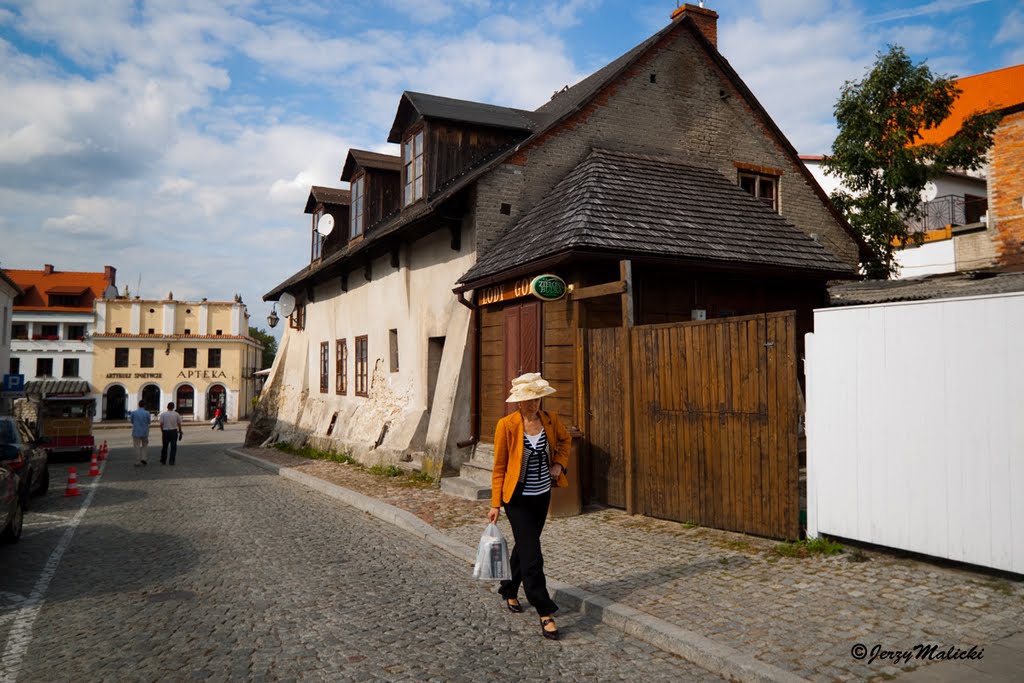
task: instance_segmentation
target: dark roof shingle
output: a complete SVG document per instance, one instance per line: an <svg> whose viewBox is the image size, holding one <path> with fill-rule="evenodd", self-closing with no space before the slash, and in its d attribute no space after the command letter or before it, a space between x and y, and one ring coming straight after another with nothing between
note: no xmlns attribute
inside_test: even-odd
<svg viewBox="0 0 1024 683"><path fill-rule="evenodd" d="M341 205L349 205L351 201L349 190L316 186L311 186L304 213L312 213L317 203Z"/></svg>
<svg viewBox="0 0 1024 683"><path fill-rule="evenodd" d="M666 158L596 149L535 206L493 244L489 252L460 279L461 283L473 282L561 252L579 250L664 257L840 275L854 272L810 237L713 169L690 166Z"/></svg>
<svg viewBox="0 0 1024 683"><path fill-rule="evenodd" d="M378 169L399 172L402 168L401 156L390 155L355 149L350 149L344 165L340 180L349 181L356 167L367 169Z"/></svg>
<svg viewBox="0 0 1024 683"><path fill-rule="evenodd" d="M534 112L490 104L409 91L404 91L388 140L393 143L401 142L402 131L400 125L406 111L406 106L410 106L423 118L439 119L528 132L533 131L542 117Z"/></svg>

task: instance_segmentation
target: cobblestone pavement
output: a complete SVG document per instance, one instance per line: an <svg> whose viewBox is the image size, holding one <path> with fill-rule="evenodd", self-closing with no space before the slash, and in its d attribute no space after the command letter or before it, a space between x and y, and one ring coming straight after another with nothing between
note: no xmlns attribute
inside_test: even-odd
<svg viewBox="0 0 1024 683"><path fill-rule="evenodd" d="M811 680L883 680L929 664L917 659L896 663L879 658L869 661L876 644L880 651L906 650L920 644L963 648L980 647L1024 630L1024 583L977 570L880 551L846 552L838 556L778 557L775 543L761 538L628 515L615 509L596 509L577 517L549 521L543 536L547 575L642 611ZM269 449L245 449L250 454L296 468L408 510L455 539L475 548L488 503L466 501L443 494L437 488L417 489L389 482L346 465L304 460ZM866 645L868 656L860 661L850 654L856 644ZM512 537L505 521L502 532Z"/></svg>
<svg viewBox="0 0 1024 683"><path fill-rule="evenodd" d="M22 658L17 681L369 681L635 680L650 681L721 680L716 676L580 614L565 611L559 620L564 636L557 644L541 639L535 615L507 613L492 586L471 580L467 565L384 522L226 455L222 446L242 433L188 431L176 467L161 467L152 448L148 466L136 469L121 433L109 436L112 451L91 501L49 585ZM9 638L27 616L26 604L49 558L97 480L81 476L82 498L62 497L67 465L54 465L51 494L36 500L21 543L0 549L0 646L8 656L20 646Z"/></svg>

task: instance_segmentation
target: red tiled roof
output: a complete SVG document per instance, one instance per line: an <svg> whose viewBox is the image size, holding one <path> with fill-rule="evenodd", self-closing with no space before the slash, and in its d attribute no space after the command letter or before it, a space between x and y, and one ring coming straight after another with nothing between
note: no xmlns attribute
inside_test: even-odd
<svg viewBox="0 0 1024 683"><path fill-rule="evenodd" d="M1000 110L1024 103L1024 64L957 79L956 84L963 91L954 104L950 116L937 127L923 132L920 142L937 144L946 140L959 131L964 121L975 113L991 110Z"/></svg>
<svg viewBox="0 0 1024 683"><path fill-rule="evenodd" d="M103 272L70 272L56 271L7 269L5 273L24 291L23 295L17 298L13 308L17 311L87 312L91 312L94 300L102 297L109 284ZM69 294L73 290L82 293L80 306L49 306L48 293L60 294L62 290Z"/></svg>

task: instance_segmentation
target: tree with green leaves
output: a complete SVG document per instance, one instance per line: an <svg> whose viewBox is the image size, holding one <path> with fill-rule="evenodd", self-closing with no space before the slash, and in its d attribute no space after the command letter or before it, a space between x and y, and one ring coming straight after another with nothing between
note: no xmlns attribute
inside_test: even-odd
<svg viewBox="0 0 1024 683"><path fill-rule="evenodd" d="M277 351L277 342L274 337L262 329L251 326L249 328L249 336L263 344L262 361L262 369L271 368Z"/></svg>
<svg viewBox="0 0 1024 683"><path fill-rule="evenodd" d="M830 155L821 162L825 172L842 180L843 186L831 194L832 200L854 229L865 238L873 256L863 264L868 278L885 279L897 273L894 243L902 244L921 239L921 235L908 233L908 220L922 216L921 193L927 183L950 169L975 170L983 165L1000 117L994 113L976 113L969 117L955 135L940 144L922 143L922 132L936 127L948 117L960 92L955 83L956 76L934 75L924 62L915 65L900 46L890 46L887 52L879 53L875 63L862 81L846 81L834 110L839 130Z"/></svg>

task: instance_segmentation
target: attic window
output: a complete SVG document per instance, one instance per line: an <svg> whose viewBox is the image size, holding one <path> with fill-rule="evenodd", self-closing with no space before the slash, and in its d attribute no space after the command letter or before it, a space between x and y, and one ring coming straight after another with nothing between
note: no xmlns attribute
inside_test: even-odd
<svg viewBox="0 0 1024 683"><path fill-rule="evenodd" d="M742 171L738 173L740 187L756 198L762 200L773 211L778 212L778 184L779 180L778 176Z"/></svg>
<svg viewBox="0 0 1024 683"><path fill-rule="evenodd" d="M318 231L319 222L324 212L322 207L318 207L313 215L312 224L311 249L311 262L315 262L321 258L324 238Z"/></svg>
<svg viewBox="0 0 1024 683"><path fill-rule="evenodd" d="M350 226L349 238L352 239L364 233L364 199L365 175L361 175L350 182L351 195Z"/></svg>
<svg viewBox="0 0 1024 683"><path fill-rule="evenodd" d="M423 198L424 194L424 133L422 128L403 141L404 189L404 205L407 206Z"/></svg>

